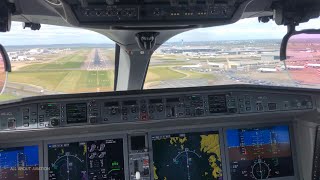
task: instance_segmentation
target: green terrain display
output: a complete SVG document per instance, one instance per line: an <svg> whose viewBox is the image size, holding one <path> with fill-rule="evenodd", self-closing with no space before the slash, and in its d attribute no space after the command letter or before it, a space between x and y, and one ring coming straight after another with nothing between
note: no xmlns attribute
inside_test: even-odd
<svg viewBox="0 0 320 180"><path fill-rule="evenodd" d="M218 132L200 132L198 133L177 134L154 136L152 138L153 154L154 176L154 180L213 180L222 180L222 168L219 139L219 135Z"/></svg>

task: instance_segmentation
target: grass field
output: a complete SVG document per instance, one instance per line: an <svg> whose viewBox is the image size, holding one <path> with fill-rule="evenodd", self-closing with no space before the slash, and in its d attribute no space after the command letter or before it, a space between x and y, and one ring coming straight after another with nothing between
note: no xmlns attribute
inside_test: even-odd
<svg viewBox="0 0 320 180"><path fill-rule="evenodd" d="M211 74L201 73L189 71L179 70L175 70L171 69L168 67L150 67L147 74L146 81L146 82L161 81L166 80L184 79L211 79L209 80L215 79L215 76Z"/></svg>
<svg viewBox="0 0 320 180"><path fill-rule="evenodd" d="M92 92L101 91L108 91L112 90L113 86L113 80L114 78L113 71L93 71L77 70L72 71L59 71L37 72L14 72L10 73L8 78L10 82L23 83L34 85L42 87L47 90L52 91L62 92L69 93Z"/></svg>
<svg viewBox="0 0 320 180"><path fill-rule="evenodd" d="M10 100L17 99L17 97L9 94L4 94L0 95L0 101L6 101Z"/></svg>
<svg viewBox="0 0 320 180"><path fill-rule="evenodd" d="M52 70L56 70L75 69L79 69L82 65L86 59L89 52L89 50L81 50L74 53L61 58L49 63L37 63L20 68L19 71L37 71Z"/></svg>
<svg viewBox="0 0 320 180"><path fill-rule="evenodd" d="M177 72L172 70L168 67L150 67L148 70L146 80L146 82L157 81L167 80L172 79L180 79L186 76L185 75L185 74Z"/></svg>

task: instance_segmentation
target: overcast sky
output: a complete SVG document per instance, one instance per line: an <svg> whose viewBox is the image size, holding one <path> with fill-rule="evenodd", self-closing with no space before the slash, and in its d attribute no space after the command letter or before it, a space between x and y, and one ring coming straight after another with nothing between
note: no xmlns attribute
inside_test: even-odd
<svg viewBox="0 0 320 180"><path fill-rule="evenodd" d="M38 31L33 31L29 29L23 29L20 22L13 22L12 27L10 32L0 33L0 43L6 46L11 45L29 45L52 44L61 44L84 43L112 43L111 40L104 36L92 31L75 28L60 27L58 26L42 25L42 28ZM273 21L265 24L258 22L257 17L252 19L247 19L241 20L234 24L223 26L207 28L197 29L180 34L170 39L171 42L184 40L185 41L205 41L228 40L262 39L279 39L283 37L286 32L286 27L282 26L277 26ZM316 19L303 24L297 29L306 28L320 28L320 19Z"/></svg>

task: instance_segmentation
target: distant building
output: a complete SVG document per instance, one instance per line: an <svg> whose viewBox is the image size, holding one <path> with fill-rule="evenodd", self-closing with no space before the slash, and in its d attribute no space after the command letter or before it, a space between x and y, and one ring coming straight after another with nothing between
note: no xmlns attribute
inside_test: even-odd
<svg viewBox="0 0 320 180"><path fill-rule="evenodd" d="M27 57L27 60L30 61L35 61L37 59L34 57Z"/></svg>
<svg viewBox="0 0 320 180"><path fill-rule="evenodd" d="M44 49L36 48L35 49L31 49L27 52L30 54L41 54L45 52L45 50Z"/></svg>
<svg viewBox="0 0 320 180"><path fill-rule="evenodd" d="M23 61L27 60L27 56L18 56L17 59L17 61Z"/></svg>
<svg viewBox="0 0 320 180"><path fill-rule="evenodd" d="M271 53L265 53L261 54L261 61L279 61L280 59L280 53L278 52L275 52Z"/></svg>

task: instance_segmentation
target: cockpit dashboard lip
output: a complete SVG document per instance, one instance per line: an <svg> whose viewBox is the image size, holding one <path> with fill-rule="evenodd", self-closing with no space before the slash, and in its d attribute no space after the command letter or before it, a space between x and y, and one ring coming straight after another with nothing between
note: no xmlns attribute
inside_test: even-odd
<svg viewBox="0 0 320 180"><path fill-rule="evenodd" d="M164 94L169 93L174 94L178 93L189 94L203 92L209 92L209 91L222 93L220 92L245 91L251 92L268 91L273 92L279 94L297 94L308 95L312 96L315 95L320 94L320 89L316 89L296 87L291 87L269 86L255 85L241 84L236 85L230 85L208 86L194 87L174 88L152 89L136 90L122 91L100 92L81 93L73 94L60 94L40 96L27 97L19 99L7 101L0 102L0 109L12 107L25 104L55 101L64 101L76 99L79 100L85 100L95 98L99 99L106 98L114 99L126 97L130 97L143 96L147 97L159 94Z"/></svg>

